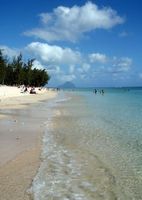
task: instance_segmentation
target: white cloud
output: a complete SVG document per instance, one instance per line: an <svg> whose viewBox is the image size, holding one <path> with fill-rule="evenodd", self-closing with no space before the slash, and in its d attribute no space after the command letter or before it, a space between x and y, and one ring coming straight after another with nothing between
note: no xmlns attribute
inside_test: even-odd
<svg viewBox="0 0 142 200"><path fill-rule="evenodd" d="M39 15L41 19L41 22L44 24L46 24L50 22L52 18L50 14L46 13L42 13Z"/></svg>
<svg viewBox="0 0 142 200"><path fill-rule="evenodd" d="M121 58L115 57L107 57L107 62L105 62L104 61L103 66L98 65L98 64L91 69L91 74L95 73L93 74L97 75L96 74L98 75L96 76L100 78L104 76L108 78L108 79L119 80L126 77L127 76L128 78L132 67L132 59L128 57L119 57Z"/></svg>
<svg viewBox="0 0 142 200"><path fill-rule="evenodd" d="M69 67L69 71L71 74L74 73L75 69L75 66L74 65L70 65Z"/></svg>
<svg viewBox="0 0 142 200"><path fill-rule="evenodd" d="M53 64L75 64L80 62L81 58L81 56L79 52L77 51L73 51L72 49L68 48L63 48L59 46L52 45L46 44L48 43L32 42L34 43L30 43L26 48L26 50L32 54L34 56L35 56L41 60L46 63Z"/></svg>
<svg viewBox="0 0 142 200"><path fill-rule="evenodd" d="M62 75L60 78L59 76L60 80L60 81L64 82L68 81L72 81L76 79L76 76L73 74L66 74Z"/></svg>
<svg viewBox="0 0 142 200"><path fill-rule="evenodd" d="M38 60L35 60L33 63L33 68L34 68L42 70L46 68L45 66L41 64Z"/></svg>
<svg viewBox="0 0 142 200"><path fill-rule="evenodd" d="M118 72L126 72L130 70L132 63L132 59L127 57L123 57L119 59L117 58L112 59L114 60L114 64L113 65L114 69Z"/></svg>
<svg viewBox="0 0 142 200"><path fill-rule="evenodd" d="M46 41L68 40L74 42L81 37L84 33L89 32L96 29L109 29L119 24L125 23L124 22L124 18L120 17L115 10L114 10L109 7L104 7L100 8L95 4L91 2L88 2L84 5L79 7L80 6L74 6L70 8L68 7L60 6L55 9L54 9L52 13L41 13L40 15L40 19L42 23L42 26L25 32L24 34L30 36L35 36L36 38L40 38Z"/></svg>
<svg viewBox="0 0 142 200"><path fill-rule="evenodd" d="M88 72L91 67L88 63L84 63L77 69L78 71L78 72L83 74Z"/></svg>
<svg viewBox="0 0 142 200"><path fill-rule="evenodd" d="M88 63L84 63L82 66L83 72L88 72L89 68L90 70L90 65Z"/></svg>
<svg viewBox="0 0 142 200"><path fill-rule="evenodd" d="M54 83L58 83L68 81L72 81L77 80L78 82L82 80L92 82L95 76L99 82L105 75L105 79L111 79L119 80L123 78L129 77L132 67L132 59L128 57L108 57L104 54L96 53L85 55L81 54L81 52L74 50L70 48L64 48L59 46L46 44L48 43L33 42L26 46L23 50L26 57L32 58L36 58L33 64L33 68L43 69L47 69L49 74ZM16 51L6 46L7 54L15 55ZM142 73L140 73L138 77L142 79ZM97 64L93 63L97 62ZM92 58L92 63L91 61Z"/></svg>
<svg viewBox="0 0 142 200"><path fill-rule="evenodd" d="M74 69L74 67L72 64L69 68L69 72L67 75L64 70L61 69L61 67L54 65L49 65L47 68L47 70L49 74L50 76L51 74L51 78L52 78L58 82L61 82L72 81L76 79L76 75L72 73L75 71L73 70L74 71L70 71L70 69Z"/></svg>
<svg viewBox="0 0 142 200"><path fill-rule="evenodd" d="M64 70L62 70L60 66L54 65L49 65L47 68L47 70L50 76L52 77L50 78L57 82L62 82L62 78L65 74Z"/></svg>
<svg viewBox="0 0 142 200"><path fill-rule="evenodd" d="M93 53L89 55L90 62L93 63L97 62L102 63L106 63L108 59L106 55L104 54L97 53Z"/></svg>
<svg viewBox="0 0 142 200"><path fill-rule="evenodd" d="M0 49L2 50L3 54L11 58L18 55L20 52L19 50L13 49L8 47L4 45L0 45Z"/></svg>
<svg viewBox="0 0 142 200"><path fill-rule="evenodd" d="M32 42L34 43L30 43L25 49L26 51L29 55L34 57L40 61L39 66L46 66L46 68L49 74L52 78L58 82L73 81L75 78L76 80L76 71L75 66L76 64L79 65L82 63L82 57L80 52L76 51L74 51L70 48L63 48L59 46L52 45L46 44L48 43Z"/></svg>
<svg viewBox="0 0 142 200"><path fill-rule="evenodd" d="M61 68L60 70L60 66L53 65L49 65L47 68L47 71L51 74L57 75L62 73Z"/></svg>

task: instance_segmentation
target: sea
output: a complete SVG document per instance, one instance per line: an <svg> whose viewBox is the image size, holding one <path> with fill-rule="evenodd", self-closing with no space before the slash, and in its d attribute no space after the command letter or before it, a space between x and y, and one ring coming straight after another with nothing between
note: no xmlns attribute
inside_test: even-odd
<svg viewBox="0 0 142 200"><path fill-rule="evenodd" d="M97 93L94 93L94 88L85 88L83 89L79 89L60 91L57 97L51 103L47 102L47 104L50 108L47 114L47 118L43 140L43 146L41 156L41 164L30 189L31 198L35 200L142 200L142 88L103 88L104 92L102 93L102 88L97 88Z"/></svg>

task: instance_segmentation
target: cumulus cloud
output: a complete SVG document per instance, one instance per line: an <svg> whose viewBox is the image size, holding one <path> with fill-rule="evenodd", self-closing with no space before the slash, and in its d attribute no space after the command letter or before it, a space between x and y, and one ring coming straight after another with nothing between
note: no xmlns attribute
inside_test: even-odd
<svg viewBox="0 0 142 200"><path fill-rule="evenodd" d="M42 70L45 69L45 66L41 64L38 60L35 60L33 63L33 70L34 68Z"/></svg>
<svg viewBox="0 0 142 200"><path fill-rule="evenodd" d="M57 41L61 40L63 41L67 40L73 42L74 42L80 38L83 34L91 31L97 29L110 29L116 25L124 23L124 18L118 15L116 11L109 7L104 7L100 8L95 4L91 2L87 2L85 5L78 7L80 6L74 6L70 8L64 6L60 6L54 9L52 13L42 13L38 16L40 16L41 26L25 32L24 34L28 36L34 36L41 39L48 41Z"/></svg>
<svg viewBox="0 0 142 200"><path fill-rule="evenodd" d="M114 79L116 80L124 78L130 74L132 67L132 59L128 57L110 57L100 53L96 52L89 54L84 55L80 52L69 48L64 48L60 46L54 45L50 45L46 43L36 42L32 42L23 49L26 57L32 58L36 58L33 64L33 68L46 69L51 77L51 82L58 83L68 81L79 81L84 80L84 82L90 82L94 80L94 76L99 82L104 77L108 79ZM7 49L7 54L13 56L18 52L16 50L5 46L1 49ZM142 78L142 73L140 73L138 78Z"/></svg>
<svg viewBox="0 0 142 200"><path fill-rule="evenodd" d="M0 45L0 48L3 52L3 54L11 58L18 55L20 52L20 51L15 49L9 48L9 47L4 45Z"/></svg>
<svg viewBox="0 0 142 200"><path fill-rule="evenodd" d="M75 66L74 65L70 65L69 67L69 71L71 74L74 73L75 69Z"/></svg>
<svg viewBox="0 0 142 200"><path fill-rule="evenodd" d="M76 65L81 65L82 61L82 56L80 52L75 50L75 51L70 48L65 48L58 46L54 45L50 45L46 43L34 42L32 43L31 43L25 47L25 53L26 51L29 55L38 59L38 62L35 63L35 67L36 66L42 67L45 66L49 74L55 80L59 82L70 81L72 81L76 79Z"/></svg>
<svg viewBox="0 0 142 200"><path fill-rule="evenodd" d="M51 65L47 66L47 71L52 75L57 75L62 74L62 72L60 68L60 66L54 65Z"/></svg>
<svg viewBox="0 0 142 200"><path fill-rule="evenodd" d="M97 62L102 63L106 63L108 59L106 55L104 54L97 53L93 53L89 55L90 62L93 63Z"/></svg>
<svg viewBox="0 0 142 200"><path fill-rule="evenodd" d="M75 79L76 79L76 75L73 73L69 73L71 72L67 73L62 69L60 69L62 68L58 66L54 66L50 65L52 66L48 66L48 71L47 69L48 73L52 76L50 77L55 77L53 78L59 81L59 82L72 81Z"/></svg>
<svg viewBox="0 0 142 200"><path fill-rule="evenodd" d="M46 44L48 43L32 42L34 43L30 43L26 48L26 51L32 56L36 57L40 63L37 63L37 66L41 67L45 65L50 75L55 79L62 82L65 81L72 81L76 79L82 79L87 80L92 79L92 75L97 74L97 77L101 77L105 75L110 76L114 76L118 78L130 71L132 64L132 59L128 57L109 57L104 54L98 53L94 53L84 56L78 51L74 50L70 48L64 48L59 46Z"/></svg>
<svg viewBox="0 0 142 200"><path fill-rule="evenodd" d="M132 63L132 59L127 57L123 57L118 59L119 58L114 57L113 60L113 66L115 71L118 72L126 72L130 70Z"/></svg>
<svg viewBox="0 0 142 200"><path fill-rule="evenodd" d="M96 63L98 64L96 66L94 62L93 61L93 65L90 65L95 67L91 67L91 74L89 71L89 74L98 78L106 77L105 78L105 79L118 80L122 79L123 78L129 77L130 71L131 73L132 65L132 59L128 57L107 57L107 61L106 62L102 63L104 62ZM103 63L103 66L101 65Z"/></svg>
<svg viewBox="0 0 142 200"><path fill-rule="evenodd" d="M78 68L78 72L83 73L87 73L91 67L88 63L84 63Z"/></svg>
<svg viewBox="0 0 142 200"><path fill-rule="evenodd" d="M50 45L46 43L34 42L32 43L30 43L26 48L26 50L32 54L34 56L35 56L44 62L48 63L59 64L75 64L80 62L81 56L79 52L77 51L73 51L72 49L68 48L63 48L59 46L54 45Z"/></svg>
<svg viewBox="0 0 142 200"><path fill-rule="evenodd" d="M74 74L65 74L60 77L60 81L64 82L68 81L72 81L77 78L76 77Z"/></svg>

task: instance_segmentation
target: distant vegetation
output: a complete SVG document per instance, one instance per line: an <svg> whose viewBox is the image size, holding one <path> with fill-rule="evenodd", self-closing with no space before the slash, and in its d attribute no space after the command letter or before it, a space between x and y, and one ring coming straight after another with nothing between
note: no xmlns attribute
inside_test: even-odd
<svg viewBox="0 0 142 200"><path fill-rule="evenodd" d="M7 57L3 55L2 50L0 50L0 84L11 85L11 86L16 85L20 85L33 86L38 87L43 86L48 83L48 82L50 78L48 74L45 70L46 69L40 70L42 69L33 68L33 63L35 59L29 59L26 64L23 60L22 55L23 54L20 54L16 57L13 58L12 61L9 61Z"/></svg>

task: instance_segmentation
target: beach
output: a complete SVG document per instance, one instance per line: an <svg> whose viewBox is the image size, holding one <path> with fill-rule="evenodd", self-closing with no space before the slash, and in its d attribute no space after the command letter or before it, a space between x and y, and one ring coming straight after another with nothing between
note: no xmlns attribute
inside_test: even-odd
<svg viewBox="0 0 142 200"><path fill-rule="evenodd" d="M20 93L20 88L4 86L0 86L0 200L28 200L29 196L26 189L29 189L33 179L39 167L40 162L40 158L42 143L41 143L47 116L46 115L46 110L48 113L48 106L44 109L43 103L55 97L57 93L53 91L48 91L44 89L40 90L37 89L37 94L33 94L25 93L27 94Z"/></svg>
<svg viewBox="0 0 142 200"><path fill-rule="evenodd" d="M9 97L10 100L6 99L2 101L0 113L1 114L0 125L0 200L51 200L55 199L62 200L64 199L69 200L114 200L118 199L123 200L141 200L142 194L141 188L142 182L142 161L141 157L142 153L142 125L141 121L142 117L142 89L132 88L128 90L112 88L106 89L104 94L99 93L95 94L90 89L86 89L78 91L69 91L60 92L48 91L43 94Z"/></svg>

